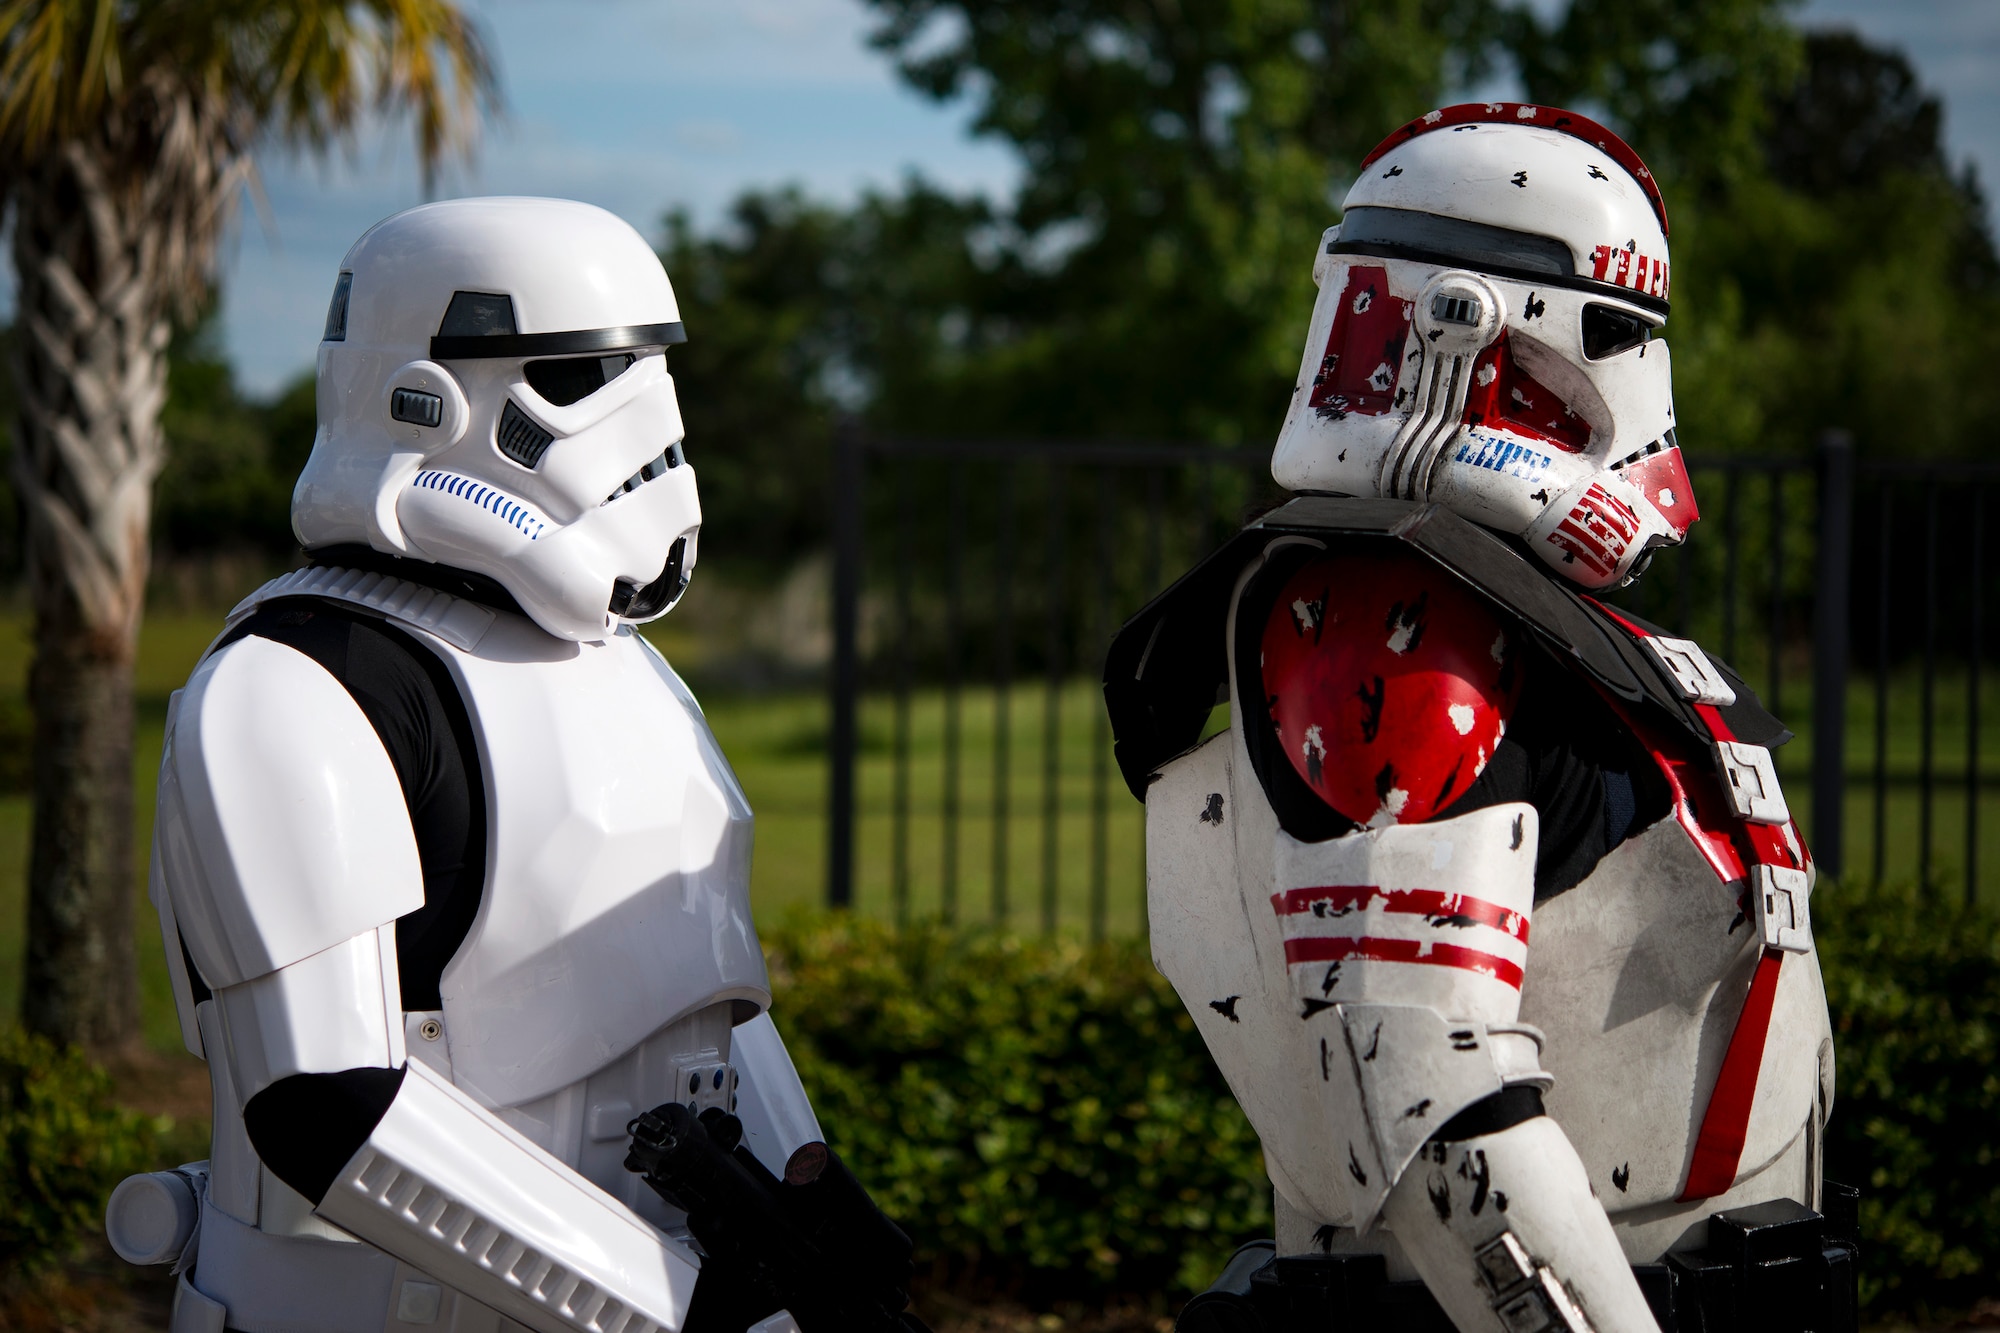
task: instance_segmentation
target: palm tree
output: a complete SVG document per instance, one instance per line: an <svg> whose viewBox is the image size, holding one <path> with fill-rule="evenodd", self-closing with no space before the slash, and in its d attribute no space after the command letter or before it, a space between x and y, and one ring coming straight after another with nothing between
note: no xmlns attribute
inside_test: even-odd
<svg viewBox="0 0 2000 1333"><path fill-rule="evenodd" d="M11 207L18 296L13 482L23 504L35 641L28 693L34 713L33 814L22 1018L30 1030L101 1049L127 1045L139 1031L133 927L133 664L147 572L151 487L165 456L160 425L170 328L211 289L218 246L263 144L319 153L351 140L364 115L412 115L427 182L448 153L468 145L480 113L497 104L496 81L477 27L453 0L0 0L0 207Z"/></svg>

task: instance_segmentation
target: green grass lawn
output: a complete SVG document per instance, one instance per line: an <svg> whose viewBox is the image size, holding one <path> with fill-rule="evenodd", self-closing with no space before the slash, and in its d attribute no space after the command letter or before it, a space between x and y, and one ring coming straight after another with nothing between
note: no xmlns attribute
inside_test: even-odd
<svg viewBox="0 0 2000 1333"><path fill-rule="evenodd" d="M1099 901L1106 930L1125 934L1143 928L1142 807L1126 792L1109 757L1097 689L1088 681L1072 681L1057 695L1054 755L1046 747L1048 697L1039 681L1016 687L1007 698L1008 778L1004 877L995 889L996 693L968 688L960 697L956 836L947 833L946 698L935 688L914 693L908 712L907 818L898 876L894 700L877 695L863 701L856 897L865 913L937 916L951 907L959 920L1040 930L1051 915L1058 931L1081 934L1091 929ZM704 695L708 716L758 815L751 897L760 917L821 903L825 894L827 706L820 693L731 694L718 684ZM138 666L139 726L136 749L139 951L148 1040L163 1050L177 1044L163 961L144 891L144 864L166 703L220 626L220 614L169 612L148 616ZM1933 875L1952 892L1961 884L1966 808L1961 777L1968 737L1963 675L1941 678L1936 690L1936 758L1942 772L1934 810ZM28 815L25 797L0 797L0 1023L10 1022L18 1007ZM1907 673L1890 682L1889 771L1913 773L1920 755L1918 680ZM1914 875L1919 824L1917 789L1897 784L1887 806L1887 868L1892 877ZM1872 773L1875 696L1871 680L1857 680L1850 695L1848 764L1856 780ZM1873 862L1873 798L1858 782L1849 787L1847 852L1850 869L1865 874ZM0 617L0 691L21 689L29 650L26 621L17 614ZM1810 737L1803 735L1780 754L1790 796L1808 824ZM703 647L667 620L657 642L700 683ZM1985 769L2000 773L2000 707L1982 709L1980 748ZM2000 897L2000 845L1981 854L1981 892ZM1987 789L1975 804L1982 830L2000 830L2000 789ZM1802 690L1787 695L1786 711L1803 734L1810 703Z"/></svg>

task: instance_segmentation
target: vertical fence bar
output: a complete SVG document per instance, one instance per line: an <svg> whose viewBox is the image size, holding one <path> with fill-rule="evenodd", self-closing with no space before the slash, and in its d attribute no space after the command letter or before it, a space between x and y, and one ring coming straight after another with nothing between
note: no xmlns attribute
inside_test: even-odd
<svg viewBox="0 0 2000 1333"><path fill-rule="evenodd" d="M1689 535L1689 541L1676 551L1677 579L1676 597L1677 613L1676 632L1683 637L1698 637L1693 621L1693 592L1695 571L1693 537L1700 530L1698 525Z"/></svg>
<svg viewBox="0 0 2000 1333"><path fill-rule="evenodd" d="M1970 908L1978 899L1978 841L1980 782L1980 681L1983 646L1983 545L1984 487L1975 482L1971 490L1969 639L1967 661L1967 746L1965 776L1965 903Z"/></svg>
<svg viewBox="0 0 2000 1333"><path fill-rule="evenodd" d="M946 626L941 813L940 916L946 924L956 923L958 912L961 773L961 641L964 633L963 610L963 536L965 517L965 460L953 459L951 465L949 487L946 576Z"/></svg>
<svg viewBox="0 0 2000 1333"><path fill-rule="evenodd" d="M1933 478L1924 487L1925 510L1924 591L1920 708L1921 714L1919 840L1919 890L1927 893L1931 886L1934 802L1934 739L1936 640L1938 484Z"/></svg>
<svg viewBox="0 0 2000 1333"><path fill-rule="evenodd" d="M1044 700L1041 918L1043 933L1052 935L1056 931L1059 900L1061 796L1061 694L1063 682L1063 649L1067 551L1066 467L1053 460L1049 465L1046 593L1048 597L1046 682Z"/></svg>
<svg viewBox="0 0 2000 1333"><path fill-rule="evenodd" d="M1832 430L1820 441L1813 616L1813 709L1812 838L1821 872L1837 879L1843 872L1846 783L1846 704L1849 664L1850 543L1852 534L1853 450L1850 434Z"/></svg>
<svg viewBox="0 0 2000 1333"><path fill-rule="evenodd" d="M1144 597L1148 602L1162 591L1162 572L1164 561L1164 498L1165 480L1162 468L1147 469L1147 540L1144 576ZM1146 838L1146 819L1138 820L1139 832L1137 841L1138 865L1139 922L1142 934L1149 930L1149 898Z"/></svg>
<svg viewBox="0 0 2000 1333"><path fill-rule="evenodd" d="M991 802L992 816L990 911L995 924L1004 925L1009 917L1009 840L1011 756L1011 723L1010 710L1013 655L1013 584L1016 463L1009 459L1000 463L996 551L996 610L993 769Z"/></svg>
<svg viewBox="0 0 2000 1333"><path fill-rule="evenodd" d="M833 498L834 567L832 597L834 644L830 707L827 899L831 907L844 908L853 905L855 778L859 676L857 620L862 557L863 443L858 423L844 420L836 429Z"/></svg>
<svg viewBox="0 0 2000 1333"><path fill-rule="evenodd" d="M1732 666L1737 665L1738 582L1740 570L1740 503L1742 472L1740 467L1731 464L1726 471L1724 576L1723 599L1723 656Z"/></svg>
<svg viewBox="0 0 2000 1333"><path fill-rule="evenodd" d="M1093 690L1090 775L1091 827L1089 895L1089 936L1093 943L1105 939L1107 910L1109 834L1108 825L1108 772L1110 753L1109 718L1101 696ZM1107 651L1114 629L1111 606L1114 547L1112 520L1115 511L1116 491L1113 469L1107 465L1099 469L1097 501L1096 604L1094 610L1096 649L1091 658L1095 679L1102 679Z"/></svg>
<svg viewBox="0 0 2000 1333"><path fill-rule="evenodd" d="M1784 716L1782 701L1783 675L1782 669L1785 581L1784 561L1785 504L1784 485L1788 469L1774 466L1770 472L1769 503L1768 617L1767 640L1769 695L1767 706L1772 715Z"/></svg>
<svg viewBox="0 0 2000 1333"><path fill-rule="evenodd" d="M894 679L891 818L891 898L893 918L899 927L907 924L909 915L910 869L909 865L911 710L913 639L911 552L908 474L917 461L913 456L894 460L892 492L895 511L894 590L897 619L897 659Z"/></svg>
<svg viewBox="0 0 2000 1333"><path fill-rule="evenodd" d="M1891 617L1890 582L1892 563L1893 487L1885 478L1879 498L1877 586L1874 766L1872 878L1878 883L1885 877L1886 861L1888 775L1887 770Z"/></svg>

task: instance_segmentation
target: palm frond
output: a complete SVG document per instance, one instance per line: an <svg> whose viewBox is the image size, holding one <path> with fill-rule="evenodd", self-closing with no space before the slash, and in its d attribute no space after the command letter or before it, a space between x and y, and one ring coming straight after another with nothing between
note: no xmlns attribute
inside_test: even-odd
<svg viewBox="0 0 2000 1333"><path fill-rule="evenodd" d="M500 111L497 76L478 23L453 0L0 0L0 153L20 162L92 130L130 91L159 76L174 78L228 108L228 120L263 136L318 152L351 137L370 111L386 120L406 112L412 116L421 166L428 182L448 157L472 150L481 115Z"/></svg>

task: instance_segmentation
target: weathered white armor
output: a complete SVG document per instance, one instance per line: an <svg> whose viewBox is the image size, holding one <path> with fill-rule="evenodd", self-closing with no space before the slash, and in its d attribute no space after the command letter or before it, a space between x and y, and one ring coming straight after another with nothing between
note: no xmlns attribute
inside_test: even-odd
<svg viewBox="0 0 2000 1333"><path fill-rule="evenodd" d="M523 618L381 575L317 567L269 583L232 613L232 626L268 600L309 595L363 608L413 633L448 664L476 726L488 800L490 861L479 917L443 975L441 1012L404 1014L397 999L393 920L422 900L408 822L379 742L339 683L286 645L245 637L206 657L175 701L162 777L154 893L189 1049L210 1061L217 1124L198 1237L182 1280L175 1329L322 1330L405 1327L674 1328L684 1312L697 1261L671 1237L680 1219L622 1165L632 1115L670 1099L737 1108L751 1149L776 1170L818 1127L764 1009L770 997L747 905L751 811L690 694L658 652L630 633L583 645L553 638ZM243 1129L241 1106L285 1074L404 1064L410 1072L389 1111L316 1210L261 1165ZM195 1004L181 943L214 997Z"/></svg>
<svg viewBox="0 0 2000 1333"><path fill-rule="evenodd" d="M1416 824L1386 824L1314 844L1285 832L1253 767L1240 707L1228 730L1161 764L1147 789L1149 910L1154 952L1262 1139L1278 1205L1277 1253L1382 1253L1392 1279L1422 1278L1463 1330L1495 1328L1507 1294L1479 1275L1513 1251L1487 1251L1504 1231L1531 1261L1525 1272L1554 1318L1571 1298L1572 1328L1647 1329L1655 1326L1624 1265L1657 1263L1669 1249L1701 1246L1712 1213L1773 1198L1820 1204L1819 1145L1832 1097L1832 1049L1823 991L1804 915L1812 873L1774 785L1756 792L1768 836L1796 852L1806 869L1730 862L1717 827L1700 828L1687 803L1613 848L1578 885L1535 905L1531 875L1538 824L1533 806L1504 803ZM1772 967L1767 1040L1750 1050L1751 1094L1725 1181L1700 1187L1703 1133L1759 967ZM1515 1085L1544 1089L1547 1114L1446 1148L1431 1137L1454 1114ZM1797 908L1766 925L1749 889L1782 877L1797 890ZM1361 512L1363 503L1302 501L1269 517L1269 551L1299 543L1289 516L1314 505ZM1155 634L1142 617L1132 634L1164 652L1177 618L1167 604ZM1232 652L1229 697L1246 697ZM1670 649L1714 666L1691 645L1669 640ZM1240 595L1262 556L1234 577ZM1477 961L1437 967L1454 949ZM1238 643L1232 598L1225 643Z"/></svg>
<svg viewBox="0 0 2000 1333"><path fill-rule="evenodd" d="M1128 622L1107 658L1106 693L1126 780L1147 803L1150 920L1155 951L1264 1142L1279 1220L1271 1274L1332 1299L1333 1267L1284 1267L1282 1256L1378 1256L1389 1282L1418 1279L1462 1333L1645 1333L1731 1324L1764 1275L1706 1251L1709 1229L1796 1222L1783 1257L1805 1328L1853 1328L1853 1250L1846 1230L1822 1231L1819 1145L1833 1095L1831 1035L1810 931L1811 860L1791 821L1769 748L1789 735L1691 641L1669 638L1579 594L1629 583L1656 549L1680 544L1699 514L1678 449L1663 326L1670 296L1666 209L1651 173L1612 131L1560 107L1484 102L1435 110L1402 126L1365 159L1312 264L1318 298L1271 470L1298 497L1249 527ZM1233 702L1230 731L1197 745L1218 688ZM1396 1322L1362 1295L1340 1318Z"/></svg>

